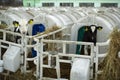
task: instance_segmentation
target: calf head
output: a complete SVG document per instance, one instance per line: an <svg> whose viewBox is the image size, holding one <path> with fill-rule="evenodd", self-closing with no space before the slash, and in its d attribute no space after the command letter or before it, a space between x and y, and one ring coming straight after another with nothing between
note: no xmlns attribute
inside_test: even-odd
<svg viewBox="0 0 120 80"><path fill-rule="evenodd" d="M33 19L31 19L28 21L27 21L24 19L22 19L22 20L18 22L19 21L13 21L14 28L15 27L20 27L20 32L23 33L27 33L27 28L30 23L30 26L33 22Z"/></svg>
<svg viewBox="0 0 120 80"><path fill-rule="evenodd" d="M95 32L95 30L102 30L103 27L94 25L89 25L91 26L85 26L85 31L90 31Z"/></svg>

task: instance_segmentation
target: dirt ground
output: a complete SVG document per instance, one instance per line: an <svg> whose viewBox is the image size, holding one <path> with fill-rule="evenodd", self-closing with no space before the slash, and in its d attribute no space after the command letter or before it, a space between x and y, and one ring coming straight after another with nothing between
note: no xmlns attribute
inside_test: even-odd
<svg viewBox="0 0 120 80"><path fill-rule="evenodd" d="M1 72L0 76L0 80L36 80L36 78L37 77L33 76L33 72L28 73L25 75L20 73L20 70L18 70L18 71L14 73L10 72L10 74L9 75L5 74L2 74ZM61 66L61 76L62 78L66 78L69 79L70 73L70 64L64 64L62 62L60 68ZM44 68L43 71L44 72L43 75L45 77L49 77L54 78L58 77L56 75L56 71L57 70L53 69ZM4 73L7 73L5 70ZM33 69L34 71L36 70L34 69Z"/></svg>
<svg viewBox="0 0 120 80"><path fill-rule="evenodd" d="M34 64L32 63L34 62L30 62L28 63L29 65L29 69L33 69L32 70L30 73L22 74L20 70L19 70L16 72L15 73L11 72L10 71L9 75L7 75L7 71L4 70L4 73L0 73L0 80L37 80L35 76L33 75L36 70L36 68ZM61 78L65 78L68 79L70 78L70 74L71 64L65 63L60 63L60 66ZM44 68L43 71L43 76L45 77L56 78L57 77L56 72L56 70L54 69ZM44 63L47 63L48 60L46 59L48 58L44 59ZM5 51L6 50L2 51L5 52Z"/></svg>

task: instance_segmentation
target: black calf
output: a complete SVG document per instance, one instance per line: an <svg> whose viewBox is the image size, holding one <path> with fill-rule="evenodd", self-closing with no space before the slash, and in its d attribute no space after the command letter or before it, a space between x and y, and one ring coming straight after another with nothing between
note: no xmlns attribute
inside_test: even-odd
<svg viewBox="0 0 120 80"><path fill-rule="evenodd" d="M103 27L99 26L92 25L90 26L85 27L85 32L83 38L83 42L93 42L96 47L97 34L97 30L101 30L102 28ZM82 45L81 50L81 54L85 55L83 54L85 54L85 49L84 45ZM88 55L90 55L90 45L89 47L88 45L87 50Z"/></svg>

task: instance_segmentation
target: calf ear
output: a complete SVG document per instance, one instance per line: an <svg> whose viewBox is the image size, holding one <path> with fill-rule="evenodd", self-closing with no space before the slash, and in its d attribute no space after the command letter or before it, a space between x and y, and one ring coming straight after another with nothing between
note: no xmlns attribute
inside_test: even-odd
<svg viewBox="0 0 120 80"><path fill-rule="evenodd" d="M102 30L104 28L102 26L98 26L97 29L98 30Z"/></svg>
<svg viewBox="0 0 120 80"><path fill-rule="evenodd" d="M85 31L88 31L89 30L89 26L85 26Z"/></svg>
<svg viewBox="0 0 120 80"><path fill-rule="evenodd" d="M19 24L19 22L17 21L13 21L13 25L17 27Z"/></svg>
<svg viewBox="0 0 120 80"><path fill-rule="evenodd" d="M28 24L33 24L33 21L35 20L31 19L28 21Z"/></svg>
<svg viewBox="0 0 120 80"><path fill-rule="evenodd" d="M15 23L15 21L13 21L13 26Z"/></svg>

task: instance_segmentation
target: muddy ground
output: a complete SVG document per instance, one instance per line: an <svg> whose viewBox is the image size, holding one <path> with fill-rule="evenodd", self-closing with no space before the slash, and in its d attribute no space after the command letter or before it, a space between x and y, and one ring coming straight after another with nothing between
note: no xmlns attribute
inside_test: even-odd
<svg viewBox="0 0 120 80"><path fill-rule="evenodd" d="M8 76L7 74L7 71L4 71L5 74L1 73L0 76L0 80L36 80L36 77L33 75L35 71L35 69L33 66L33 71L24 75L24 74L21 73L19 69L17 72L14 72L16 73L10 72ZM60 68L61 66L61 76L62 78L66 78L69 79L70 73L70 64L64 64L62 62ZM44 68L43 73L44 71L43 76L45 77L49 77L54 78L58 77L56 75L56 71L57 70L53 69Z"/></svg>

